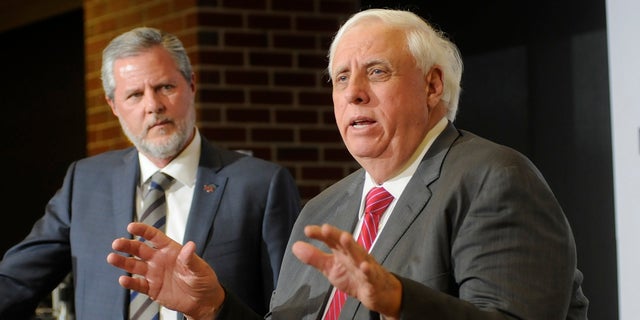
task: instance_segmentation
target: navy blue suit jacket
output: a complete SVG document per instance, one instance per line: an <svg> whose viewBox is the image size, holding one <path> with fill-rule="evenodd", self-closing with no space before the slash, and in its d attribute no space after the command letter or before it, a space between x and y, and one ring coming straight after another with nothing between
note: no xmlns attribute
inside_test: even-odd
<svg viewBox="0 0 640 320"><path fill-rule="evenodd" d="M138 153L134 147L123 150L109 152L77 161L69 166L62 186L48 204L43 217L37 221L30 233L22 242L8 250L0 264L0 319L27 319L32 315L37 304L50 293L69 272L74 276L75 314L77 319L126 319L129 292L118 284L118 277L125 273L105 262L113 240L120 237L130 237L126 230L135 213L136 186L139 180L139 168ZM295 181L287 169L273 163L219 148L209 143L203 136L201 153L192 204L185 233L184 242L191 240L197 244L197 253L214 268L221 283L260 314L265 313L276 282L289 235L300 208L300 198Z"/></svg>

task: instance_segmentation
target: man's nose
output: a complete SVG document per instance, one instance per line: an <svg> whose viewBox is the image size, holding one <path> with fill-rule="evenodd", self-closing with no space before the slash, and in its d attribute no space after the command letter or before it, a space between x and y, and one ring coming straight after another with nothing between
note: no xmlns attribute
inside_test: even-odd
<svg viewBox="0 0 640 320"><path fill-rule="evenodd" d="M368 83L361 77L352 77L349 81L348 85L345 91L345 95L348 102L354 104L365 104L369 102L369 96L368 92L369 88Z"/></svg>
<svg viewBox="0 0 640 320"><path fill-rule="evenodd" d="M156 113L162 111L165 107L159 94L153 90L149 90L149 92L145 93L145 107L147 112L152 113Z"/></svg>

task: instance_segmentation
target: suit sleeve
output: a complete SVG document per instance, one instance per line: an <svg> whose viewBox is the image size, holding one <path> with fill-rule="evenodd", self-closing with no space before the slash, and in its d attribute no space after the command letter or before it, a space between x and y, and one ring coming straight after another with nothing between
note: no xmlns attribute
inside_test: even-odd
<svg viewBox="0 0 640 320"><path fill-rule="evenodd" d="M433 290L409 279L403 279L403 318L408 319L420 315L428 315L438 319L565 319L572 299L575 277L580 277L576 267L576 249L571 230L562 210L547 184L534 166L526 160L517 159L470 171L459 186L459 191L453 198L458 204L467 203L459 207L449 206L448 210L457 211L450 234L453 280L458 291L457 297Z"/></svg>
<svg viewBox="0 0 640 320"><path fill-rule="evenodd" d="M401 319L419 319L419 318L433 315L434 319L474 319L499 320L510 319L500 313L479 310L476 306L468 302L429 288L420 283L407 278L395 276L401 281L403 288L402 310Z"/></svg>
<svg viewBox="0 0 640 320"><path fill-rule="evenodd" d="M266 291L264 296L270 298L278 279L282 261L291 232L293 226L300 210L300 197L295 181L287 169L280 167L274 173L270 182L266 207L262 228L263 240L265 244L265 258L260 260L270 263L261 269L271 273L265 274L261 277L267 281L272 280L273 282L263 284Z"/></svg>
<svg viewBox="0 0 640 320"><path fill-rule="evenodd" d="M236 296L231 292L226 290L226 296L224 304L222 308L216 317L216 320L259 320L263 319L263 316L256 313L245 304Z"/></svg>

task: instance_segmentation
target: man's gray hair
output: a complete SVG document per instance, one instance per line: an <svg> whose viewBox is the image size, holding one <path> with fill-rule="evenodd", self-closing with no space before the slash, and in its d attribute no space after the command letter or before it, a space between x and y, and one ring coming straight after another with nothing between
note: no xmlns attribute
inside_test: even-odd
<svg viewBox="0 0 640 320"><path fill-rule="evenodd" d="M124 33L118 36L111 41L103 51L102 58L101 78L104 91L108 99L114 99L115 84L113 67L116 60L123 58L137 55L147 50L156 46L162 46L169 52L178 67L179 70L187 82L191 83L192 69L188 55L181 41L175 36L171 34L155 28L145 27L139 27Z"/></svg>

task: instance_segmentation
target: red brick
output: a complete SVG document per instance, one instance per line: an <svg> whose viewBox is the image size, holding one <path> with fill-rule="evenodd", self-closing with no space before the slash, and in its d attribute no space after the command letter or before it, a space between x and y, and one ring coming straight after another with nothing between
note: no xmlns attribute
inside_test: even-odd
<svg viewBox="0 0 640 320"><path fill-rule="evenodd" d="M320 166L306 166L302 168L301 178L305 180L338 180L344 177L344 170L342 167L326 165Z"/></svg>
<svg viewBox="0 0 640 320"><path fill-rule="evenodd" d="M229 128L202 126L200 130L207 139L211 141L246 141L247 135L247 131L243 128Z"/></svg>
<svg viewBox="0 0 640 320"><path fill-rule="evenodd" d="M248 27L252 29L284 30L288 30L292 28L292 23L290 15L276 14L250 14L248 17Z"/></svg>
<svg viewBox="0 0 640 320"><path fill-rule="evenodd" d="M277 149L277 161L302 161L317 162L319 159L319 150L314 147L282 147Z"/></svg>
<svg viewBox="0 0 640 320"><path fill-rule="evenodd" d="M269 66L276 67L274 66L285 67L293 67L293 58L291 53L282 53L260 52L251 52L249 55L249 61L250 65L255 66Z"/></svg>
<svg viewBox="0 0 640 320"><path fill-rule="evenodd" d="M274 160L272 152L270 148L263 148L252 146L250 149L252 150L254 158L255 157L272 161L276 161ZM244 149L244 147L240 147L236 149Z"/></svg>
<svg viewBox="0 0 640 320"><path fill-rule="evenodd" d="M301 16L296 19L296 25L298 30L303 31L314 31L318 32L322 31L330 33L335 33L340 26L340 23L335 19L330 17L326 17L310 16Z"/></svg>
<svg viewBox="0 0 640 320"><path fill-rule="evenodd" d="M224 42L226 46L235 46L253 48L257 47L262 48L267 47L268 43L267 32L226 32L224 38Z"/></svg>
<svg viewBox="0 0 640 320"><path fill-rule="evenodd" d="M267 0L222 0L222 6L229 8L246 9L266 9L267 7Z"/></svg>
<svg viewBox="0 0 640 320"><path fill-rule="evenodd" d="M233 70L225 72L225 81L227 84L242 85L264 85L268 84L269 79L269 75L264 71L258 71L236 70Z"/></svg>
<svg viewBox="0 0 640 320"><path fill-rule="evenodd" d="M237 109L228 109L226 112L226 117L227 121L232 122L236 122L245 123L249 122L254 123L270 123L270 114L269 110L264 109L250 108L245 108L241 109L235 108Z"/></svg>
<svg viewBox="0 0 640 320"><path fill-rule="evenodd" d="M324 125L325 124L334 124L335 126L335 114L333 111L333 106L330 107L332 108L327 108L327 110L322 112L322 117Z"/></svg>
<svg viewBox="0 0 640 320"><path fill-rule="evenodd" d="M261 142L293 142L295 137L293 129L271 128L266 128L262 129L251 129L251 137L252 141Z"/></svg>
<svg viewBox="0 0 640 320"><path fill-rule="evenodd" d="M358 11L359 7L357 1L331 0L323 0L319 2L319 8L321 12L334 13L341 13L346 15L350 15Z"/></svg>
<svg viewBox="0 0 640 320"><path fill-rule="evenodd" d="M328 59L325 53L323 52L318 54L310 54L302 53L298 55L298 66L302 68L310 68L316 70L321 70L324 72L328 65Z"/></svg>
<svg viewBox="0 0 640 320"><path fill-rule="evenodd" d="M198 12L198 21L200 26L221 27L242 27L243 23L243 19L241 14L236 13L214 12Z"/></svg>
<svg viewBox="0 0 640 320"><path fill-rule="evenodd" d="M300 130L300 143L325 143L342 142L341 137L338 130L333 128L329 129L322 129L306 128Z"/></svg>
<svg viewBox="0 0 640 320"><path fill-rule="evenodd" d="M218 122L222 119L221 112L221 111L218 107L217 109L211 108L202 108L200 109L199 120L202 122Z"/></svg>
<svg viewBox="0 0 640 320"><path fill-rule="evenodd" d="M220 71L216 70L204 70L196 72L196 83L205 84L220 84L221 80Z"/></svg>
<svg viewBox="0 0 640 320"><path fill-rule="evenodd" d="M309 200L314 197L321 192L322 188L316 184L310 184L308 185L298 186L299 191L302 199L302 202L305 203Z"/></svg>
<svg viewBox="0 0 640 320"><path fill-rule="evenodd" d="M276 110L275 115L275 123L280 124L288 123L297 124L313 124L318 123L318 114L316 111L300 110Z"/></svg>
<svg viewBox="0 0 640 320"><path fill-rule="evenodd" d="M201 102L208 103L216 102L219 103L245 103L244 94L243 90L233 89L204 89L200 88L200 98Z"/></svg>
<svg viewBox="0 0 640 320"><path fill-rule="evenodd" d="M316 77L315 73L289 72L275 72L274 77L274 84L278 86L303 87L312 87L316 85Z"/></svg>
<svg viewBox="0 0 640 320"><path fill-rule="evenodd" d="M266 91L260 90L252 90L250 93L250 97L249 99L250 103L265 104L293 104L293 96L292 92L288 91L282 91L270 90Z"/></svg>
<svg viewBox="0 0 640 320"><path fill-rule="evenodd" d="M309 12L313 11L314 7L314 1L306 0L272 0L272 9L276 10L287 11L298 11ZM227 1L233 1L229 0Z"/></svg>
<svg viewBox="0 0 640 320"><path fill-rule="evenodd" d="M274 47L279 48L302 49L316 49L316 40L315 36L311 35L284 34L275 34L273 37L273 43Z"/></svg>
<svg viewBox="0 0 640 320"><path fill-rule="evenodd" d="M324 151L324 156L322 160L324 161L341 162L355 162L355 161L344 145L342 148L325 148Z"/></svg>
<svg viewBox="0 0 640 320"><path fill-rule="evenodd" d="M298 98L301 105L319 106L326 105L332 106L332 99L330 93L320 92L313 92L306 91L298 93Z"/></svg>
<svg viewBox="0 0 640 320"><path fill-rule="evenodd" d="M169 15L172 11L170 8L170 4L166 2L156 2L154 3L153 3L144 10L146 15L151 18L160 17Z"/></svg>
<svg viewBox="0 0 640 320"><path fill-rule="evenodd" d="M220 50L204 50L204 49L199 52L200 61L202 64L215 65L230 66L228 65L236 66L244 64L244 59L242 51Z"/></svg>

